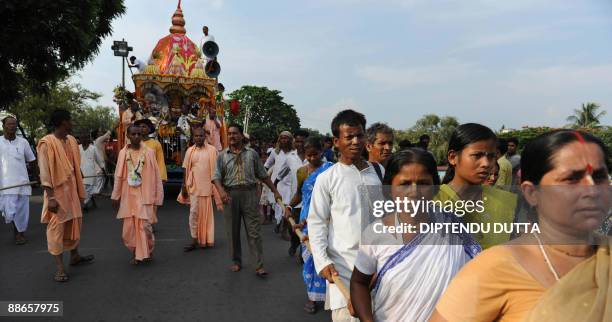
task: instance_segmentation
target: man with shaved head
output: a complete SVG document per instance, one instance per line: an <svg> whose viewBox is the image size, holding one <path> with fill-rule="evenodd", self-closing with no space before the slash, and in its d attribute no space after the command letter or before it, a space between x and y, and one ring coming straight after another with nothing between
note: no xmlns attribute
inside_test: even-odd
<svg viewBox="0 0 612 322"><path fill-rule="evenodd" d="M212 181L216 166L217 152L216 148L206 142L206 130L201 127L197 127L192 130L192 137L195 144L187 149L183 164L184 172L183 184L180 197L179 202L190 204L189 219L189 224L192 242L183 248L187 252L192 251L198 248L210 247L214 246L214 216L212 204L214 189Z"/></svg>

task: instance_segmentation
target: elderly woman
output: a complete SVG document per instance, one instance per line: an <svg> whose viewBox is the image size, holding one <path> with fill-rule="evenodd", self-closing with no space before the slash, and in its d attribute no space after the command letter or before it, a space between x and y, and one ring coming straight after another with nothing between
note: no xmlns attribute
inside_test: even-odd
<svg viewBox="0 0 612 322"><path fill-rule="evenodd" d="M436 310L430 322L448 321L612 321L612 278L610 248L610 239L595 233L607 216L610 209L611 199L606 159L609 155L603 143L598 139L586 133L568 130L558 130L541 135L527 145L521 157L522 191L526 200L532 208L539 230L522 236L508 243L490 248L468 263L456 276L436 306Z"/></svg>

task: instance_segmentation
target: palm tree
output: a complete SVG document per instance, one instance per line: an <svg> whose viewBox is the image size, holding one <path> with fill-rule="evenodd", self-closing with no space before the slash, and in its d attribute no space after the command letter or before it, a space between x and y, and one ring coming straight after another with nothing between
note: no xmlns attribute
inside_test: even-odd
<svg viewBox="0 0 612 322"><path fill-rule="evenodd" d="M567 117L567 121L571 122L570 127L575 128L585 128L592 129L601 127L600 123L600 119L606 114L606 110L598 113L598 109L601 107L597 103L591 102L587 102L585 105L583 102L581 109L575 109L573 115Z"/></svg>

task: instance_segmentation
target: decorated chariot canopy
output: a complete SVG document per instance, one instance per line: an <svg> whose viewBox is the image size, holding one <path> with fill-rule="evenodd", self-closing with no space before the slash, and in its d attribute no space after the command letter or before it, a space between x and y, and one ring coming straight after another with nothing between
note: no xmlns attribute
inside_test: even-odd
<svg viewBox="0 0 612 322"><path fill-rule="evenodd" d="M159 119L160 125L176 123L183 110L187 109L191 113L201 116L207 112L207 107L211 105L216 106L217 79L210 77L212 68L219 67L215 57L209 66L216 64L216 66L208 67L209 76L205 71L206 63L211 60L202 55L201 49L186 35L185 21L179 0L177 8L172 17L172 25L169 29L170 33L158 41L151 54L143 71L132 76L135 86L135 97L142 107L143 114Z"/></svg>

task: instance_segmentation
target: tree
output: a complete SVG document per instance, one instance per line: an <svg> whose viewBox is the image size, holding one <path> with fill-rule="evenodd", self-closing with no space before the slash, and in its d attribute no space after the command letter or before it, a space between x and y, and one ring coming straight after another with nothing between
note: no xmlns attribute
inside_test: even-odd
<svg viewBox="0 0 612 322"><path fill-rule="evenodd" d="M396 142L399 142L400 140L407 139L414 144L418 142L419 137L424 134L428 134L430 137L429 149L437 160L438 164L446 164L448 141L452 133L459 124L455 117L449 116L440 117L434 114L429 114L424 116L416 122L414 126L407 130L395 132Z"/></svg>
<svg viewBox="0 0 612 322"><path fill-rule="evenodd" d="M74 128L73 132L76 134L87 134L102 128L103 131L112 130L118 119L115 113L115 109L107 106L87 106L74 112ZM96 139L95 135L92 139Z"/></svg>
<svg viewBox="0 0 612 322"><path fill-rule="evenodd" d="M319 130L315 129L307 128L302 128L301 130L308 132L309 137L323 138L327 135L322 134Z"/></svg>
<svg viewBox="0 0 612 322"><path fill-rule="evenodd" d="M526 144L538 136L553 130L553 128L547 127L526 127L519 130L515 130L507 131L504 133L497 133L497 136L501 138L517 138L519 142L518 149L521 150L525 147Z"/></svg>
<svg viewBox="0 0 612 322"><path fill-rule="evenodd" d="M16 115L27 136L36 139L40 138L46 134L50 128L50 124L48 124L52 111L61 108L70 111L73 115L75 127L75 134L79 131L95 129L99 127L103 127L110 129L111 125L115 122L112 108L94 108L88 103L98 99L101 95L83 88L79 85L64 81L50 86L46 93L37 92L34 88L25 86L29 84L21 84L20 92L22 92L23 98L18 102L9 106L8 111Z"/></svg>
<svg viewBox="0 0 612 322"><path fill-rule="evenodd" d="M573 128L594 129L600 127L600 121L602 117L606 114L606 111L598 112L599 107L601 106L596 103L592 102L587 102L585 105L583 102L581 109L575 109L573 115L567 117L567 121L572 123L568 125Z"/></svg>
<svg viewBox="0 0 612 322"><path fill-rule="evenodd" d="M229 123L236 123L243 125L247 108L251 110L248 125L248 133L253 135L259 139L274 142L281 131L288 130L292 132L300 128L300 120L293 106L284 102L280 91L276 90L272 90L265 87L249 86L243 86L243 87L229 94L228 101L237 100L240 102L240 110L238 116L227 115Z"/></svg>
<svg viewBox="0 0 612 322"><path fill-rule="evenodd" d="M75 1L65 0L43 1L4 0L0 3L0 17L5 17L0 35L0 93L0 108L4 109L25 96L20 90L23 83L27 83L37 91L48 91L53 84L66 78L75 70L81 68L97 54L102 39L112 33L111 21L126 12L122 0L85 0Z"/></svg>
<svg viewBox="0 0 612 322"><path fill-rule="evenodd" d="M519 150L523 149L525 145L538 136L545 133L555 130L555 128L545 127L527 127L520 130L514 130L502 134L498 132L498 136L502 138L508 138L513 137L518 139L519 143ZM585 128L583 130L599 138L607 147L608 151L612 151L612 126L601 126L597 128ZM612 166L612 156L609 152L607 157L609 166ZM610 171L612 171L612 167L609 167Z"/></svg>

